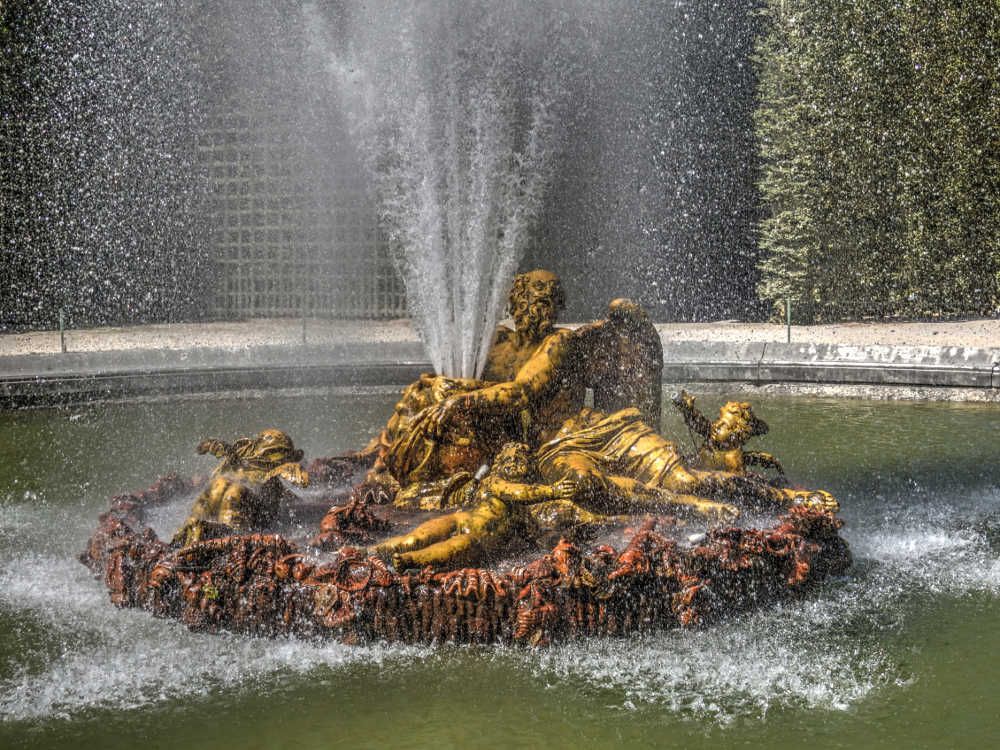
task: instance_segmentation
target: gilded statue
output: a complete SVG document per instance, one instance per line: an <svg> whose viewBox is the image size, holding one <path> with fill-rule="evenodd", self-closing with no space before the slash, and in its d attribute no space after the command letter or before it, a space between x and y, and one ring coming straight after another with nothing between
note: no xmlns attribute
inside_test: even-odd
<svg viewBox="0 0 1000 750"><path fill-rule="evenodd" d="M186 546L205 539L240 532L260 531L272 527L279 518L283 502L293 499L280 480L302 487L308 486L309 477L300 464L304 451L296 449L288 435L278 429L265 429L255 436L241 438L232 443L214 439L203 440L197 447L198 454L210 454L222 460L213 472L208 484L195 500L189 517L173 538L173 544Z"/></svg>
<svg viewBox="0 0 1000 750"><path fill-rule="evenodd" d="M268 635L330 635L351 644L365 640L545 643L556 636L617 635L673 625L692 626L791 593L846 570L851 561L833 498L826 492L786 489L780 463L769 454L744 449L768 428L745 402L728 402L711 422L683 391L675 401L690 429L704 440L696 457L686 457L659 429L663 354L658 333L640 307L627 300L613 300L604 319L573 329L555 326L565 298L558 277L545 270L518 275L509 298L514 327L497 330L482 380L423 376L406 388L385 429L361 452L315 460L307 472L289 435L273 428L235 441L205 440L196 449L221 461L205 483L166 476L147 490L115 497L80 560L103 576L114 603L176 617L194 629ZM308 508L282 482L304 487L312 480L342 490L311 504L326 512L310 552L273 529L286 517L301 520ZM745 506L785 510L771 528L711 527L691 546L667 531L683 514L713 521L732 521ZM189 517L168 546L145 522L145 507L186 496L200 487ZM528 545L552 550L508 567L502 562ZM576 544L614 526L590 551ZM747 469L757 466L779 471L772 481ZM411 521L415 510L434 514L422 523ZM376 513L369 506L391 502L397 507Z"/></svg>
<svg viewBox="0 0 1000 750"><path fill-rule="evenodd" d="M515 329L499 329L481 381L425 376L408 388L385 431L368 447L379 455L371 480L391 482L404 489L413 483L439 480L463 472L474 473L496 455L502 445L511 441L527 443L535 452L541 482L551 485L570 481L577 489L577 501L596 513L618 512L638 499L649 507L694 509L712 517L732 515L732 502L772 507L806 504L835 510L837 502L825 491L780 488L740 470L688 466L676 445L657 433L662 355L656 331L640 307L625 299L611 302L607 318L572 330L554 325L564 299L557 275L543 270L517 276L509 298ZM584 407L587 388L593 388L595 408Z"/></svg>
<svg viewBox="0 0 1000 750"><path fill-rule="evenodd" d="M671 401L681 413L688 429L704 439L694 463L695 468L719 470L742 474L748 466L776 469L779 479L784 479L784 470L778 459L769 453L758 451L747 451L742 448L750 438L767 434L769 430L768 425L754 414L750 403L729 401L720 408L719 418L712 422L695 406L695 398L682 390Z"/></svg>
<svg viewBox="0 0 1000 750"><path fill-rule="evenodd" d="M387 539L372 548L373 554L391 559L396 569L451 566L466 563L478 563L508 551L517 532L532 537L537 529L571 535L575 527L591 527L621 520L592 513L572 502L579 489L567 480L550 485L531 481L536 470L529 445L511 442L504 445L496 456L490 471L480 480L465 474L457 475L460 482L431 483L438 491L439 507L463 497L472 507L441 516L423 523L407 533ZM424 509L432 493L424 492L421 498Z"/></svg>

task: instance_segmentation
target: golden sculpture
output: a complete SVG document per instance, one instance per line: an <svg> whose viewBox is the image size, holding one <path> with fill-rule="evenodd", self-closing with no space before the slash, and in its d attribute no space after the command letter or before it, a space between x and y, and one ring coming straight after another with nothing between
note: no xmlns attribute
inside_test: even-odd
<svg viewBox="0 0 1000 750"><path fill-rule="evenodd" d="M784 489L746 469L754 465L783 470L771 454L743 450L747 441L768 431L746 402L728 402L711 423L683 391L675 401L686 422L704 441L696 458L685 459L675 444L658 434L662 363L659 336L640 307L624 299L611 302L606 319L571 330L554 326L564 298L556 275L538 270L517 277L509 300L516 326L498 330L483 380L423 376L406 389L385 429L360 453L315 460L309 467L315 480L343 490L314 504L326 513L309 551L272 530L285 509L300 519L308 503L287 507L293 496L282 484L309 485L300 450L278 429L234 441L204 440L197 449L222 459L172 543L164 544L146 523L145 508L189 493L198 484L167 476L145 491L115 497L81 559L104 579L114 603L179 618L193 629L268 634L332 635L352 644L361 640L547 643L554 636L617 635L664 626L690 626L788 594L846 570L851 558L835 515L836 501L826 492ZM742 503L788 510L771 528L711 527L691 546L668 531L684 512L714 521L734 519ZM518 553L521 541L552 549L549 554L519 559L508 569L469 567ZM407 532L380 541L399 520L411 526L413 509L437 514ZM612 525L617 527L588 551L574 543ZM399 509L376 513L368 506L391 502ZM632 538L622 547L619 531L630 525Z"/></svg>
<svg viewBox="0 0 1000 750"><path fill-rule="evenodd" d="M405 389L385 429L359 455L373 460L367 480L385 487L397 507L452 512L421 524L409 533L386 540L372 549L406 567L442 566L489 556L508 546L516 530L525 538L551 541L563 534L573 537L636 513L695 515L714 521L730 521L739 515L739 505L776 508L803 504L834 511L838 504L827 492L781 488L746 470L752 464L781 468L770 454L743 451L744 443L768 429L746 403L729 402L714 423L708 422L685 393L678 404L688 425L706 439L697 460L687 463L675 444L659 434L662 355L658 334L641 308L626 299L611 302L606 319L572 329L555 327L565 299L557 275L539 270L517 276L509 298L515 328L499 328L481 380L424 375ZM253 439L244 438L231 445L213 439L198 448L224 459L173 541L184 545L224 533L265 530L272 526L287 495L280 478L305 487L309 478L299 464L302 454L282 431L266 430ZM593 407L585 405L588 388L593 393Z"/></svg>
<svg viewBox="0 0 1000 750"><path fill-rule="evenodd" d="M290 494L281 484L281 478L300 487L308 486L308 475L300 465L303 455L284 432L276 429L266 429L253 438L240 438L231 444L215 439L203 440L197 447L197 453L213 455L223 460L214 471L207 487L199 494L185 523L173 538L173 543L186 546L207 538L239 532L253 532L270 528L278 518L282 501L288 499Z"/></svg>
<svg viewBox="0 0 1000 750"><path fill-rule="evenodd" d="M735 515L732 501L772 507L806 504L835 510L837 502L825 491L782 489L734 467L696 467L686 465L677 446L657 433L662 356L656 332L641 308L625 299L611 302L607 319L572 330L554 327L564 297L557 276L544 270L518 276L509 298L516 329L500 328L486 365L485 380L459 380L425 375L405 391L388 426L368 448L379 455L370 480L390 483L406 492L415 483L436 482L463 472L472 473L492 459L506 441L526 442L535 452L541 481L551 486L570 481L577 489L576 501L594 513L621 512L626 506L678 510L689 509L716 518ZM618 408L612 413L583 407L587 388L594 389L594 403Z"/></svg>
<svg viewBox="0 0 1000 750"><path fill-rule="evenodd" d="M485 560L510 548L513 534L519 530L531 534L533 523L541 523L546 530L557 526L560 533L570 531L573 527L609 523L617 520L592 513L576 505L572 500L579 489L569 481L549 485L529 482L535 469L529 446L522 443L507 443L500 450L489 473L480 481L466 474L458 475L460 486L455 487L456 482L437 483L442 504L450 498L467 496L475 506L427 521L406 534L389 538L372 548L373 554L391 558L396 569L438 567ZM426 508L426 494L422 499Z"/></svg>
<svg viewBox="0 0 1000 750"><path fill-rule="evenodd" d="M682 390L672 401L681 413L688 428L705 439L699 451L695 466L700 469L710 469L742 473L749 464L775 469L780 477L784 479L784 470L777 458L769 453L743 450L743 445L753 437L765 435L769 430L768 425L754 415L751 404L744 402L728 402L720 408L720 417L714 422L709 421L695 406L695 398Z"/></svg>

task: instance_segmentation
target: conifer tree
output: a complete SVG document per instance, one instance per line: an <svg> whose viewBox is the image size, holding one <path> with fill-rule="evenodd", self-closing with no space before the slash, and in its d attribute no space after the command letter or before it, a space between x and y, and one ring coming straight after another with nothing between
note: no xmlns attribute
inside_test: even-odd
<svg viewBox="0 0 1000 750"><path fill-rule="evenodd" d="M791 298L802 319L834 319L904 315L991 314L1000 311L1000 230L997 139L1000 113L998 77L1000 35L995 5L952 1L929 3L882 0L769 0L763 10L768 26L758 45L759 104L755 124L763 165L760 186L766 214L760 228L761 255L759 295L772 301Z"/></svg>
<svg viewBox="0 0 1000 750"><path fill-rule="evenodd" d="M815 220L809 205L817 180L811 138L813 119L806 69L810 61L805 53L809 25L773 2L764 11L768 25L767 32L758 45L757 56L761 105L755 112L755 125L759 140L763 169L760 185L763 202L770 212L761 222L760 243L763 251L759 291L761 298L779 303L790 299L798 310L811 310L814 284L814 262L820 251L815 231Z"/></svg>

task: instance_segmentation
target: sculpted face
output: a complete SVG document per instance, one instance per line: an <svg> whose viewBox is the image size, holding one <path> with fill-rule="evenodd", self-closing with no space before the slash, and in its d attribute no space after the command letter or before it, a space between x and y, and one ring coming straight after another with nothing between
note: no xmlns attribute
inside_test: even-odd
<svg viewBox="0 0 1000 750"><path fill-rule="evenodd" d="M303 451L295 449L291 439L286 433L276 429L270 429L260 432L253 441L248 441L241 447L240 456L247 463L262 467L275 467L288 462L300 461L303 455Z"/></svg>
<svg viewBox="0 0 1000 750"><path fill-rule="evenodd" d="M496 471L501 478L508 480L516 480L523 479L528 476L532 469L531 453L529 447L522 443L506 443L496 457L495 462Z"/></svg>
<svg viewBox="0 0 1000 750"><path fill-rule="evenodd" d="M509 297L510 307L517 331L528 335L533 338L541 338L548 334L553 328L559 313L565 305L565 296L558 276L550 271L536 270L516 276Z"/></svg>
<svg viewBox="0 0 1000 750"><path fill-rule="evenodd" d="M737 447L742 445L752 437L766 434L768 430L767 424L755 416L749 403L745 402L728 402L720 409L720 418L712 424L711 439L724 447Z"/></svg>

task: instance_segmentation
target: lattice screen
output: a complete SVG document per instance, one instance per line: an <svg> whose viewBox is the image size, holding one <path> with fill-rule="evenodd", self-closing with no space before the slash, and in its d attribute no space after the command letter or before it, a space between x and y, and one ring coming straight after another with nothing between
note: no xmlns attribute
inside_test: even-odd
<svg viewBox="0 0 1000 750"><path fill-rule="evenodd" d="M391 263L386 243L379 233L374 200L355 179L325 179L317 176L308 161L309 149L295 139L293 128L272 126L262 117L222 110L209 120L199 149L209 176L208 219L211 230L211 249L216 262L216 285L210 312L216 318L309 316L326 317L398 317L406 315L404 287Z"/></svg>

